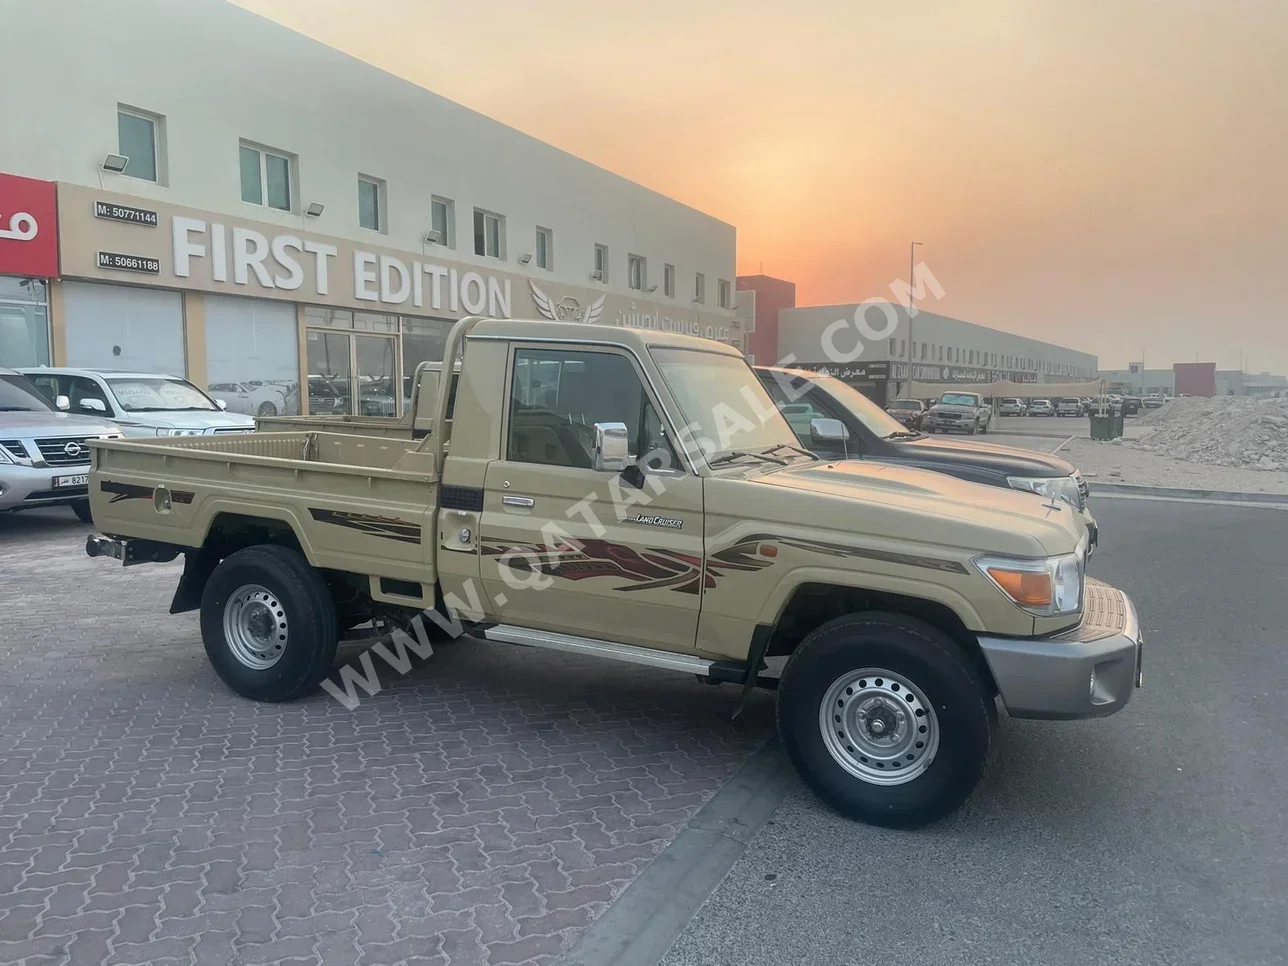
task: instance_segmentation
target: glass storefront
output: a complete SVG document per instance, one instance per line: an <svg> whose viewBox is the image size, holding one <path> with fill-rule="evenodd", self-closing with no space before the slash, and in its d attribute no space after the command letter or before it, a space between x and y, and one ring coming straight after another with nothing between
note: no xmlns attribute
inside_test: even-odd
<svg viewBox="0 0 1288 966"><path fill-rule="evenodd" d="M311 414L343 413L370 416L399 416L410 402L413 372L420 362L441 360L451 321L407 318L380 314L310 306L305 308L309 410Z"/></svg>
<svg viewBox="0 0 1288 966"><path fill-rule="evenodd" d="M225 402L230 411L252 416L296 415L300 413L298 343L295 305L278 301L209 295L205 299L205 329L208 391L214 397Z"/></svg>
<svg viewBox="0 0 1288 966"><path fill-rule="evenodd" d="M48 365L50 361L50 343L47 283L41 279L0 276L0 367L11 367Z"/></svg>

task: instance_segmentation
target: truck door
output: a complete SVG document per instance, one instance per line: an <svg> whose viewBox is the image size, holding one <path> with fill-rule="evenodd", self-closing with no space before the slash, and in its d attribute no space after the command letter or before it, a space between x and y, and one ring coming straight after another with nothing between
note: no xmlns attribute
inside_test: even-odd
<svg viewBox="0 0 1288 966"><path fill-rule="evenodd" d="M500 458L487 466L480 536L482 580L500 622L669 650L693 650L703 583L703 480L684 470L671 449L657 402L631 353L613 347L514 343L510 349L506 412L503 421ZM649 469L629 483L630 470L596 468L596 425L623 424L632 462L645 453L656 454Z"/></svg>

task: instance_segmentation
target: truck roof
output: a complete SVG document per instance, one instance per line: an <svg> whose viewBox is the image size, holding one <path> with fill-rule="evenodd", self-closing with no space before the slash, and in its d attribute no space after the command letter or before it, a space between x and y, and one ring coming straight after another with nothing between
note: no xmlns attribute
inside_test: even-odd
<svg viewBox="0 0 1288 966"><path fill-rule="evenodd" d="M592 342L621 346L642 354L650 347L667 347L705 351L742 358L742 354L731 346L712 340L682 334L607 324L595 324L517 319L488 319L479 322L470 333L469 338L483 338L525 340L529 339Z"/></svg>

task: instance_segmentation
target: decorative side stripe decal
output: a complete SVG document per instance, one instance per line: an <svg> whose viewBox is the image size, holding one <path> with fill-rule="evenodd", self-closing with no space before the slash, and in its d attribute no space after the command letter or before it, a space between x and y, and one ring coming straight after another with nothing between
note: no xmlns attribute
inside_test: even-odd
<svg viewBox="0 0 1288 966"><path fill-rule="evenodd" d="M397 518L310 507L309 512L315 521L357 530L375 536L407 543L421 544L421 527L417 524L411 523Z"/></svg>
<svg viewBox="0 0 1288 966"><path fill-rule="evenodd" d="M153 487L135 484L122 483L103 479L100 483L100 491L105 493L112 494L112 498L109 502L114 504L122 501L134 499L152 499L155 491ZM186 505L191 504L196 496L193 491L170 490L171 503Z"/></svg>
<svg viewBox="0 0 1288 966"><path fill-rule="evenodd" d="M864 547L852 546L770 534L754 534L739 543L752 543L762 541L772 542L801 549L843 557L858 557L952 573L965 574L969 572L965 566L956 561Z"/></svg>

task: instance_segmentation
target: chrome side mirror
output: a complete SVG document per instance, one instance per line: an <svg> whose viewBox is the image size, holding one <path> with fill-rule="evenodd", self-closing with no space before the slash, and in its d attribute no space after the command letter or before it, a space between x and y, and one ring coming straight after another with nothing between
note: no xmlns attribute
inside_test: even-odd
<svg viewBox="0 0 1288 966"><path fill-rule="evenodd" d="M228 407L227 401L223 399L216 399L215 401L217 405L221 411L226 411Z"/></svg>
<svg viewBox="0 0 1288 966"><path fill-rule="evenodd" d="M628 430L623 422L594 423L594 447L593 466L597 470L620 472L630 463Z"/></svg>
<svg viewBox="0 0 1288 966"><path fill-rule="evenodd" d="M55 402L55 406L58 410L66 412L70 410L70 401L68 395L56 395Z"/></svg>
<svg viewBox="0 0 1288 966"><path fill-rule="evenodd" d="M80 406L81 410L88 410L99 413L107 413L107 408L104 401L96 398L86 398L81 401Z"/></svg>
<svg viewBox="0 0 1288 966"><path fill-rule="evenodd" d="M848 459L848 442L850 435L848 428L841 420L830 418L816 418L811 420L810 427L810 438L812 446L819 447L821 453L829 448L834 452L839 448L844 458Z"/></svg>
<svg viewBox="0 0 1288 966"><path fill-rule="evenodd" d="M841 420L830 418L816 418L811 420L810 429L810 437L812 442L846 442L850 437L849 430Z"/></svg>

